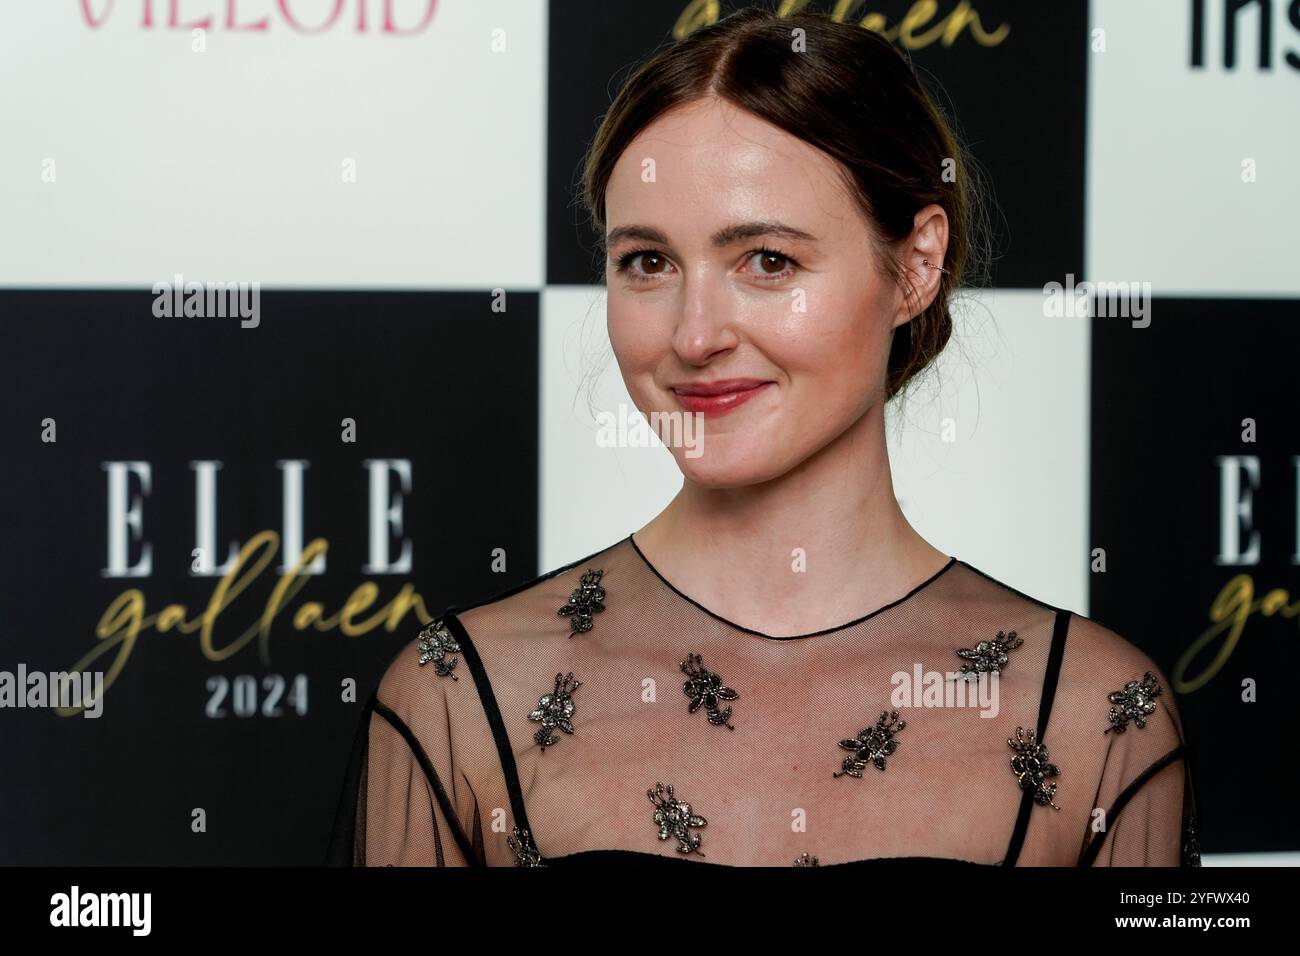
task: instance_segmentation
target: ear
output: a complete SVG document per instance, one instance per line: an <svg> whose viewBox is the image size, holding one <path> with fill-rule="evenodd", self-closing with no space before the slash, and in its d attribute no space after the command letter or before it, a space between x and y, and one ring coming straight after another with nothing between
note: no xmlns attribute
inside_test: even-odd
<svg viewBox="0 0 1300 956"><path fill-rule="evenodd" d="M904 288L900 290L894 327L901 325L920 314L933 303L938 293L943 277L944 260L948 242L948 219L945 211L937 204L929 204L915 214L912 234L902 243L901 261L904 271Z"/></svg>

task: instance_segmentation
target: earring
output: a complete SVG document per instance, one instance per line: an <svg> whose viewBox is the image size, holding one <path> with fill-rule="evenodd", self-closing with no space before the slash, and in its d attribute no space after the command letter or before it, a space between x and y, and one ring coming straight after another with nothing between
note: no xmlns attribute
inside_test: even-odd
<svg viewBox="0 0 1300 956"><path fill-rule="evenodd" d="M923 258L922 263L929 268L937 270L945 274L950 274L949 270L936 266L927 258Z"/></svg>

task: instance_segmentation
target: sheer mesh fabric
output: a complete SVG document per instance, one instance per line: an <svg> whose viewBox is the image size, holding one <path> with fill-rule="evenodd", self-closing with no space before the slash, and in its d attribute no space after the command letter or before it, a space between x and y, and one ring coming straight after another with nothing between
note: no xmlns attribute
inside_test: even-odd
<svg viewBox="0 0 1300 956"><path fill-rule="evenodd" d="M956 558L898 600L843 626L795 637L762 635L721 618L690 599L689 582L667 582L629 538L471 608L449 608L441 618L460 647L451 675L420 664L417 639L398 652L365 708L344 787L329 858L336 864L449 866L598 863L687 863L762 866L876 864L907 858L949 864L1194 866L1195 803L1190 764L1175 703L1164 676L1142 651L1094 621L1034 600ZM1013 631L1023 644L1009 651L992 700L978 701L975 682L948 679L964 662L956 651ZM1033 730L1059 772L1051 807L1018 785L1008 740ZM1145 725L1108 732L1109 695L1150 671L1165 690ZM710 723L705 705L691 712L681 664L692 655L737 695L725 724ZM841 773L854 752L841 746L894 710L902 722L882 771L868 761L858 777ZM676 835L661 839L650 790L663 783L704 822L683 832L700 837L697 849L683 853ZM588 569L603 569L604 610L592 615L592 630L571 636L570 617L559 614ZM557 729L544 749L535 738L540 698L572 672L572 734ZM901 673L920 693L911 701L894 697ZM969 695L944 704L944 687Z"/></svg>

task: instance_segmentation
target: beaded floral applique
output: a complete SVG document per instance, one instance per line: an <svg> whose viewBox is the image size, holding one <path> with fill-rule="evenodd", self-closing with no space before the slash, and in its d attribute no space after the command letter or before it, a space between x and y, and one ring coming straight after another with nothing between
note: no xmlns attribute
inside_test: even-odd
<svg viewBox="0 0 1300 956"><path fill-rule="evenodd" d="M418 663L422 666L432 661L439 676L451 675L455 681L459 678L452 672L457 663L457 659L446 655L460 652L461 648L444 623L442 618L438 618L425 627L420 633L418 645L419 651Z"/></svg>
<svg viewBox="0 0 1300 956"><path fill-rule="evenodd" d="M1187 867L1201 867L1200 845L1196 830L1196 824L1194 819L1189 819L1184 829L1184 840L1182 848L1182 866Z"/></svg>
<svg viewBox="0 0 1300 956"><path fill-rule="evenodd" d="M516 856L515 865L520 866L542 866L546 865L540 853L537 849L529 830L514 826L511 835L507 837L507 843L515 852Z"/></svg>
<svg viewBox="0 0 1300 956"><path fill-rule="evenodd" d="M841 771L833 773L833 778L848 774L861 779L861 771L870 763L883 772L886 768L886 758L896 751L898 743L894 738L895 734L906 726L906 721L900 719L897 711L881 712L875 725L859 731L856 738L840 740L839 747L854 751L854 755L844 758Z"/></svg>
<svg viewBox="0 0 1300 956"><path fill-rule="evenodd" d="M1008 652L1023 645L1023 639L1019 638L1016 631L1006 632L999 630L993 639L979 641L975 648L960 648L955 653L971 662L962 664L957 678L974 679L984 673L1001 674L1002 668L1006 666L1009 660Z"/></svg>
<svg viewBox="0 0 1300 956"><path fill-rule="evenodd" d="M605 610L604 602L606 595L605 589L599 584L604 573L603 569L589 569L583 574L578 588L573 591L568 602L557 611L560 616L570 616L571 631L570 638L576 634L590 631L593 625L592 614Z"/></svg>
<svg viewBox="0 0 1300 956"><path fill-rule="evenodd" d="M1139 728L1146 728L1146 719L1158 708L1154 698L1164 692L1153 673L1147 671L1141 681L1129 680L1122 689L1108 694L1108 700L1113 705L1109 711L1108 718L1111 726L1103 733L1115 732L1124 733L1130 720Z"/></svg>
<svg viewBox="0 0 1300 956"><path fill-rule="evenodd" d="M698 852L703 857L703 852L699 850L702 835L690 832L689 828L706 826L707 822L705 818L694 813L689 804L676 798L673 786L656 783L654 788L647 790L647 794L654 807L653 820L659 826L658 838L663 841L673 835L677 840L677 850L682 853Z"/></svg>
<svg viewBox="0 0 1300 956"><path fill-rule="evenodd" d="M1014 738L1008 738L1008 744L1017 752L1011 761L1011 767L1021 789L1032 792L1034 801L1040 805L1048 805L1060 809L1052 800L1057 788L1056 782L1047 783L1046 778L1059 775L1059 768L1048 761L1049 753L1047 747L1036 741L1036 730L1017 727Z"/></svg>
<svg viewBox="0 0 1300 956"><path fill-rule="evenodd" d="M559 740L553 731L557 728L570 735L575 732L571 720L576 708L570 696L583 683L574 679L574 674L571 672L566 675L556 673L554 691L540 696L538 708L529 713L528 718L543 725L534 733L534 740L543 750Z"/></svg>
<svg viewBox="0 0 1300 956"><path fill-rule="evenodd" d="M721 678L703 667L701 655L689 654L687 660L680 662L681 670L689 676L683 687L683 691L690 701L688 712L693 713L702 706L706 707L708 720L711 724L727 726L730 730L736 729L728 721L733 709L729 706L719 709L719 701L738 699L738 692L724 685Z"/></svg>

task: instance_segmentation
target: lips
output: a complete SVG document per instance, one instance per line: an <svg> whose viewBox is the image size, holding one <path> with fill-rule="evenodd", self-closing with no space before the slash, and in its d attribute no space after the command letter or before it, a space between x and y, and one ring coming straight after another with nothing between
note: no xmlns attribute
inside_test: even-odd
<svg viewBox="0 0 1300 956"><path fill-rule="evenodd" d="M679 404L688 411L701 413L709 417L726 414L765 391L774 382L751 379L729 379L709 382L681 384L672 388Z"/></svg>

